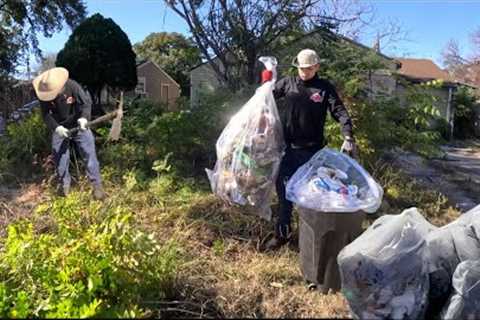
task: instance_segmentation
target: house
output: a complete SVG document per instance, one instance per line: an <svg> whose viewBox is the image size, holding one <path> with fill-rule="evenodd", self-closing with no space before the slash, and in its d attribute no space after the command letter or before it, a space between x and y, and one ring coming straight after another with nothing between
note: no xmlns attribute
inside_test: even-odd
<svg viewBox="0 0 480 320"><path fill-rule="evenodd" d="M437 102L436 106L439 110L442 117L449 123L451 135L453 134L454 125L454 113L453 96L459 85L468 86L472 88L480 88L480 64L475 64L467 66L464 70L463 77L453 77L447 72L438 67L434 62L428 59L410 59L398 58L402 65L397 74L414 83L419 83L434 80L442 80L442 85L438 88L430 88L431 93L437 97ZM476 112L474 122L477 131L476 135L480 136L480 108L476 108ZM400 94L403 89L400 87L397 90Z"/></svg>
<svg viewBox="0 0 480 320"><path fill-rule="evenodd" d="M134 91L136 94L154 101L157 102L166 104L170 111L170 108L175 108L175 103L181 92L180 86L176 81L154 62L150 60L147 60L137 65L137 70L138 84Z"/></svg>
<svg viewBox="0 0 480 320"><path fill-rule="evenodd" d="M479 60L475 62L464 66L456 73L456 80L469 84L477 88L478 89L480 89L480 60Z"/></svg>
<svg viewBox="0 0 480 320"><path fill-rule="evenodd" d="M429 88L429 91L437 98L436 105L440 113L441 117L445 119L450 125L452 130L454 117L452 99L458 84L457 82L453 81L447 72L443 70L432 61L428 59L398 58L397 60L401 62L401 67L398 71L398 75L412 83L421 83L433 80L442 80L441 87ZM400 83L397 89L397 93L401 96L405 89Z"/></svg>
<svg viewBox="0 0 480 320"><path fill-rule="evenodd" d="M131 91L125 92L125 96L144 98L166 105L168 111L176 111L176 101L179 97L181 92L180 85L157 64L150 60L146 60L137 63L137 85L135 89ZM101 99L102 103L107 103L111 100L112 90L103 90Z"/></svg>
<svg viewBox="0 0 480 320"><path fill-rule="evenodd" d="M402 64L398 72L401 75L412 78L427 81L434 79L441 79L445 81L451 80L449 74L436 65L434 62L428 59L399 58L396 59Z"/></svg>

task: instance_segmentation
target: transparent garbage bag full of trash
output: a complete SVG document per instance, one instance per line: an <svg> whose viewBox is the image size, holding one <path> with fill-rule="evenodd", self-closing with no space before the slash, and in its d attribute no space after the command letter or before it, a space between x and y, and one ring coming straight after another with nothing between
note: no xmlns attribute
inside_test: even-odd
<svg viewBox="0 0 480 320"><path fill-rule="evenodd" d="M442 312L441 319L464 319L471 320L478 319L480 315L480 260L467 260L460 263L455 270L452 280L453 289L453 293L449 299Z"/></svg>
<svg viewBox="0 0 480 320"><path fill-rule="evenodd" d="M341 276L342 286L342 292L347 300L353 316L357 319L419 319L423 318L428 303L427 299L429 287L428 269L426 256L427 252L425 236L436 228L424 219L416 208L410 208L397 215L386 215L379 218L359 237L341 251L337 258Z"/></svg>
<svg viewBox="0 0 480 320"><path fill-rule="evenodd" d="M480 260L480 222L480 206L478 206L463 214L454 221L428 234L427 238L428 258L430 285L429 302L430 300L429 314L438 315L451 294L452 288L452 277L457 267L462 261L471 260Z"/></svg>
<svg viewBox="0 0 480 320"><path fill-rule="evenodd" d="M286 198L291 201L302 207L318 211L327 212L355 212L361 210L368 213L372 213L376 211L381 204L383 193L383 189L357 161L345 154L329 148L325 147L314 155L308 162L301 166L289 180L286 187Z"/></svg>
<svg viewBox="0 0 480 320"><path fill-rule="evenodd" d="M285 148L281 123L273 93L276 76L275 68L277 64L275 57L262 57L258 60L263 62L267 68L273 72L274 77L259 87L250 99L230 120L218 139L216 145L217 160L213 170L206 169L212 190L218 197L231 204L236 204L249 207L248 211L267 220L271 220L270 200L275 184L281 159Z"/></svg>

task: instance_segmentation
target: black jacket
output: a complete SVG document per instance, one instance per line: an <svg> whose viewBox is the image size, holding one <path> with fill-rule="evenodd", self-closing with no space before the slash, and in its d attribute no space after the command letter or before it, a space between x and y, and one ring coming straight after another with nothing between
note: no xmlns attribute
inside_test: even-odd
<svg viewBox="0 0 480 320"><path fill-rule="evenodd" d="M66 83L63 91L52 101L47 102L43 101L40 102L43 118L48 128L53 132L57 126L61 125L69 129L78 126L77 120L82 117L90 121L91 113L91 105L92 103L90 97L76 81L69 79ZM73 99L73 103L67 105L67 100L71 96Z"/></svg>
<svg viewBox="0 0 480 320"><path fill-rule="evenodd" d="M326 80L318 78L317 74L312 79L305 81L301 80L298 76L284 78L275 83L274 96L278 103L279 109L285 137L287 144L292 144L301 146L306 145L317 144L321 146L325 145L324 138L324 127L327 114L327 110L335 120L341 124L341 131L344 136L352 136L352 124L351 119L346 109L332 84ZM283 101L277 101L283 97Z"/></svg>

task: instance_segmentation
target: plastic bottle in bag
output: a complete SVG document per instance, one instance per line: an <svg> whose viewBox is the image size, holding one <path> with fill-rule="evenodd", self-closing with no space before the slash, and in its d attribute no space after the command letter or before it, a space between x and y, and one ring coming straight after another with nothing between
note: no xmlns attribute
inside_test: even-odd
<svg viewBox="0 0 480 320"><path fill-rule="evenodd" d="M378 209L381 204L383 194L383 190L379 184L359 165L357 161L342 153L329 148L325 147L314 155L308 162L301 166L289 180L286 187L286 198L301 207L323 212L356 212L361 210L365 212L372 213Z"/></svg>

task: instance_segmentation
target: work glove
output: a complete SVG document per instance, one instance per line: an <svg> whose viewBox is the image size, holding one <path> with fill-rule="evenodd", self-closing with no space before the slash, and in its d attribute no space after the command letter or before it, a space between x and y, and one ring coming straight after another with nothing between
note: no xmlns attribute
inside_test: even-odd
<svg viewBox="0 0 480 320"><path fill-rule="evenodd" d="M88 121L87 119L82 117L83 118L79 118L77 121L81 130L85 130L87 129L86 125Z"/></svg>
<svg viewBox="0 0 480 320"><path fill-rule="evenodd" d="M348 155L353 158L356 158L357 156L357 149L355 141L353 138L354 137L346 136L344 141L342 145L340 150L342 153L346 153Z"/></svg>
<svg viewBox="0 0 480 320"><path fill-rule="evenodd" d="M55 132L60 136L64 138L68 138L69 136L69 130L63 126L62 127L61 125L56 127Z"/></svg>

